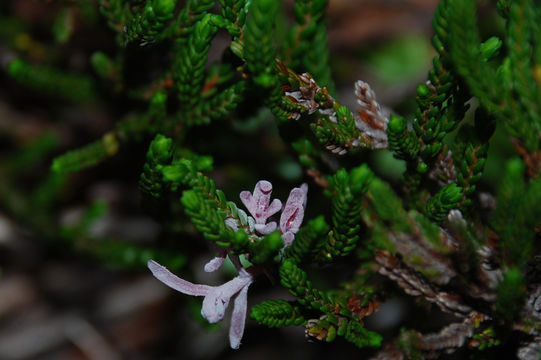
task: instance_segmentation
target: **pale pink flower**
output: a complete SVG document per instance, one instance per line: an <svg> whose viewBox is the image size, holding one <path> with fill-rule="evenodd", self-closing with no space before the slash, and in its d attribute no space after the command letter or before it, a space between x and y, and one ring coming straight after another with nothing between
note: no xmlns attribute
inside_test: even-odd
<svg viewBox="0 0 541 360"><path fill-rule="evenodd" d="M166 285L184 294L204 297L201 311L201 315L210 323L216 323L222 320L226 310L232 297L237 295L234 304L229 332L230 344L233 349L238 349L244 330L247 307L247 292L249 285L253 282L254 278L250 272L243 268L239 269L239 275L231 280L219 286L214 286L195 284L182 279L173 274L163 266L152 260L150 260L147 265L155 277Z"/></svg>
<svg viewBox="0 0 541 360"><path fill-rule="evenodd" d="M235 296L229 333L230 344L233 349L238 349L244 331L247 308L247 296L248 288L259 272L265 271L262 266L253 266L247 269L242 266L238 256L231 254L228 249L223 249L203 267L206 272L216 271L224 262L228 256L240 274L224 284L217 286L194 284L178 277L152 259L148 263L148 267L156 278L171 288L188 295L204 297L201 310L202 316L210 323L215 323L221 321L232 298ZM259 236L252 231L256 230L260 235L266 235L274 231L278 226L275 221L267 222L270 217L282 210L282 203L277 198L271 201L272 183L261 179L256 185L252 194L248 191L241 192L240 198L252 216L250 230L257 240ZM303 219L306 204L308 187L305 183L298 188L294 188L290 193L281 215L279 223L280 230L285 247L291 245ZM224 220L226 225L236 232L240 225L236 219L228 218Z"/></svg>

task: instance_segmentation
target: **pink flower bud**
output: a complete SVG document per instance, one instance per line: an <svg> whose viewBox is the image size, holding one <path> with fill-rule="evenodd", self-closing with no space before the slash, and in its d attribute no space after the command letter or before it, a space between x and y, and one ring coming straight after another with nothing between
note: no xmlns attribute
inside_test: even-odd
<svg viewBox="0 0 541 360"><path fill-rule="evenodd" d="M285 234L295 234L299 229L304 216L304 211L307 199L307 194L308 188L307 184L302 184L300 188L294 188L290 193L281 215L280 220L280 229L283 235L285 244L293 242L291 236Z"/></svg>

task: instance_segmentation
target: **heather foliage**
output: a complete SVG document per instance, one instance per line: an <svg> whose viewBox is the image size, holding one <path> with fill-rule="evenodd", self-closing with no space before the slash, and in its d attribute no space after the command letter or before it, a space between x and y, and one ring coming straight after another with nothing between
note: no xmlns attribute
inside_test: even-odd
<svg viewBox="0 0 541 360"><path fill-rule="evenodd" d="M480 34L474 0L441 0L433 19L435 56L426 82L418 86L411 118L382 107L369 84L360 80L351 85L358 106L351 109L339 102L331 75L325 21L326 0L295 0L290 27L284 30L281 2L273 0L146 0L97 0L99 13L82 4L79 11L89 19L99 18L115 36L115 50L96 51L87 58L92 74L57 68L13 51L0 58L8 75L19 84L60 103L85 104L127 102L134 107L123 111L113 127L88 145L55 156L49 174L25 200L14 199L21 158L28 167L58 148L55 136L41 138L20 151L19 157L7 164L5 181L0 189L3 207L48 239L61 239L65 245L113 263L141 268L146 263L157 279L184 294L203 297L201 315L212 324L221 321L232 298L234 303L229 335L231 348L239 348L247 316L268 327L302 326L308 338L331 342L340 336L377 359L436 358L458 350L474 359L503 350L523 360L537 360L541 355L541 111L541 7L533 0L497 1L497 9L505 30L503 34ZM137 151L140 173L130 180L139 187L142 208L164 228L164 235L150 246L91 236L90 225L107 211L100 202L87 208L76 224L60 225L50 214L62 197L62 189L75 173L106 165L143 146L147 154ZM393 338L364 325L386 300L407 295L419 299L420 313L446 312L446 324L428 332L407 324ZM268 181L273 176L273 147L259 141L249 127L269 121L304 172L304 179ZM180 274L192 255L208 249L219 254L204 266L205 272L217 271L228 257L236 268L236 276L219 286L196 284L174 275L168 268ZM512 159L494 158L500 169L492 193L481 191L494 132L499 132L517 152ZM367 154L388 150L406 166L400 180L390 181L367 164ZM270 298L258 304L251 303L247 287L266 276L289 293L288 300ZM218 61L208 63L213 40L226 37L227 46ZM237 157L253 161L237 165L242 176L228 175L223 166ZM151 58L134 72L132 61L139 53ZM69 29L60 25L56 41L69 41ZM171 246L165 237L185 244ZM323 266L328 277L317 271Z"/></svg>

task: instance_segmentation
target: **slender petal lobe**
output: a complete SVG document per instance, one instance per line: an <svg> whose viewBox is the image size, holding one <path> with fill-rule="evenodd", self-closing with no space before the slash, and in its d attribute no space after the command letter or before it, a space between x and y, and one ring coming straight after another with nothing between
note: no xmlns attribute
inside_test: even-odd
<svg viewBox="0 0 541 360"><path fill-rule="evenodd" d="M188 295L201 296L205 296L209 293L212 288L211 286L195 284L182 279L173 274L168 270L153 260L149 260L147 265L155 277L166 285L178 291Z"/></svg>
<svg viewBox="0 0 541 360"><path fill-rule="evenodd" d="M247 310L247 296L249 284L248 284L241 290L235 299L234 304L229 333L230 345L232 349L238 349L243 335Z"/></svg>

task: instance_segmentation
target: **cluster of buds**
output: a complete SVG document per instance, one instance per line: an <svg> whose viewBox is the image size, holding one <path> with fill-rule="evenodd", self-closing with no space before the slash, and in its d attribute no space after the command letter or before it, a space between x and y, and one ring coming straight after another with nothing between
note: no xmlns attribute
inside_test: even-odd
<svg viewBox="0 0 541 360"><path fill-rule="evenodd" d="M231 254L228 249L223 249L218 256L209 261L203 269L207 272L212 272L219 269L228 256L238 271L238 276L221 285L217 286L194 284L178 277L152 259L148 263L148 267L156 278L168 286L184 294L204 297L201 312L202 316L210 323L216 323L221 321L232 298L235 296L229 334L230 346L234 349L238 348L243 335L247 310L247 296L248 288L263 269L256 265L244 268L241 263L238 256ZM278 228L278 224L273 221L268 222L269 218L282 210L279 222L279 229L285 246L290 246L303 220L308 188L306 184L302 184L300 188L294 188L290 193L285 205L278 199L271 200L272 184L262 179L256 185L252 194L248 191L241 192L240 196L241 200L251 215L247 218L250 225L250 231L254 232L257 238L269 234ZM239 225L234 218L226 218L225 223L235 231L239 231Z"/></svg>
<svg viewBox="0 0 541 360"><path fill-rule="evenodd" d="M268 222L269 218L282 210L282 213L279 220L279 228L285 246L289 246L294 239L295 233L298 231L304 216L304 210L306 203L308 189L307 184L303 184L298 188L294 188L290 193L285 205L278 199L271 200L272 184L264 180L260 180L256 185L254 189L253 194L248 191L242 191L239 197L252 216L248 216L248 222L251 231L258 235L265 235L269 234L277 229L278 225L275 221ZM228 218L224 222L235 231L238 231L238 221L232 218Z"/></svg>

